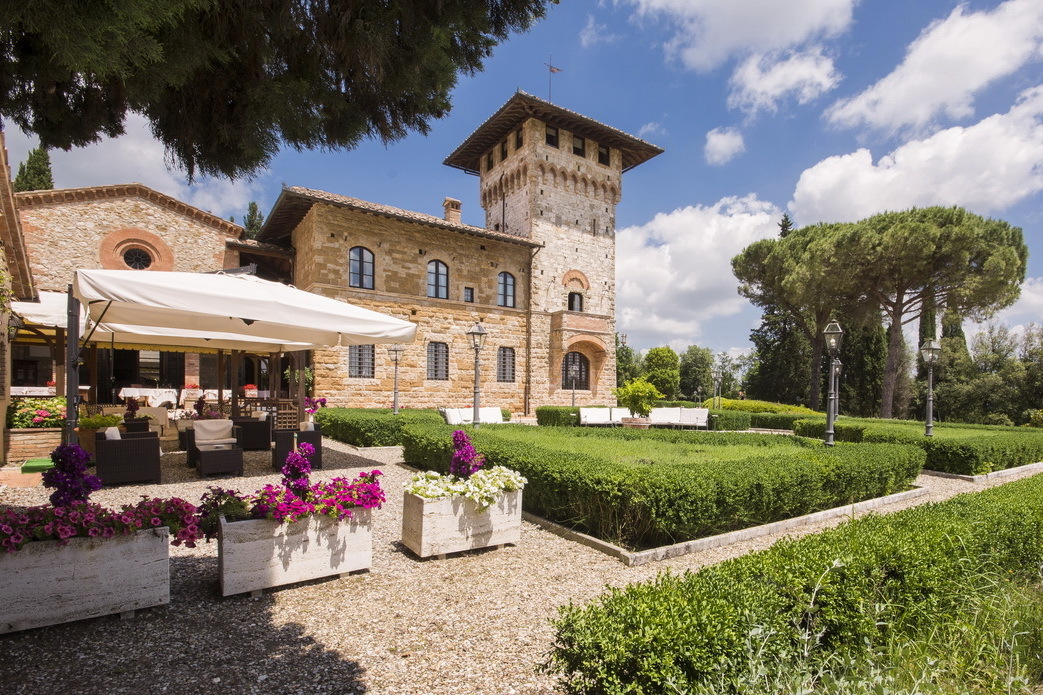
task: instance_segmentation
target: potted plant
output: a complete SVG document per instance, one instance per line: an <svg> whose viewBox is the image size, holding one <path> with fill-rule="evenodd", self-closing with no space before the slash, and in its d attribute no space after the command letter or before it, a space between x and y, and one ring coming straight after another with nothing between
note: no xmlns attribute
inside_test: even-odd
<svg viewBox="0 0 1043 695"><path fill-rule="evenodd" d="M308 424L314 422L314 415L320 409L325 407L327 403L327 398L321 398L305 397L304 400L306 420L300 424L304 430Z"/></svg>
<svg viewBox="0 0 1043 695"><path fill-rule="evenodd" d="M257 596L266 588L366 569L372 565L372 509L379 508L386 499L377 479L382 473L376 470L362 473L352 482L342 477L310 484L310 458L315 449L306 443L287 456L281 485L269 485L251 495L243 495L234 490L211 488L203 497L200 509L203 532L207 539L218 538L219 573L222 596L248 592Z"/></svg>
<svg viewBox="0 0 1043 695"><path fill-rule="evenodd" d="M127 402L127 408L123 417L124 421L124 426L127 432L147 432L149 428L149 423L151 416L146 415L142 416L138 416L138 411L140 407L136 398L130 398Z"/></svg>
<svg viewBox="0 0 1043 695"><path fill-rule="evenodd" d="M244 398L258 398L258 387L254 384L247 384L243 386Z"/></svg>
<svg viewBox="0 0 1043 695"><path fill-rule="evenodd" d="M62 396L48 398L15 398L8 407L6 415L7 437L6 460L11 462L46 456L62 442L62 429L65 425L66 411L66 399Z"/></svg>
<svg viewBox="0 0 1043 695"><path fill-rule="evenodd" d="M617 398L618 405L627 408L637 417L622 419L622 426L646 429L651 425L648 417L655 403L664 398L663 394L652 384L642 377L631 380L623 386L613 389L613 393Z"/></svg>
<svg viewBox="0 0 1043 695"><path fill-rule="evenodd" d="M116 427L123 423L123 419L119 414L100 415L90 415L82 417L77 420L77 429L79 446L89 453L92 458L96 455L95 446L95 435L99 430L103 430L109 427Z"/></svg>
<svg viewBox="0 0 1043 695"><path fill-rule="evenodd" d="M520 542L520 537L523 488L527 481L518 473L501 466L484 469L485 458L477 453L465 432L458 430L453 433L454 452L448 476L431 471L418 473L407 483L404 497L402 543L421 558L461 551Z"/></svg>
<svg viewBox="0 0 1043 695"><path fill-rule="evenodd" d="M124 613L169 602L169 544L192 546L201 535L195 507L182 499L152 499L145 497L137 503L112 510L88 501L89 495L102 486L98 478L87 473L89 454L77 445L61 445L50 454L55 466L44 473L44 485L55 490L50 497L51 504L23 509L0 508L0 551L0 573L6 580L0 583L0 633L15 631L115 613ZM61 600L40 600L45 596Z"/></svg>
<svg viewBox="0 0 1043 695"><path fill-rule="evenodd" d="M193 401L203 395L203 393L198 384L194 383L186 383L184 386L181 402L182 404L188 401Z"/></svg>

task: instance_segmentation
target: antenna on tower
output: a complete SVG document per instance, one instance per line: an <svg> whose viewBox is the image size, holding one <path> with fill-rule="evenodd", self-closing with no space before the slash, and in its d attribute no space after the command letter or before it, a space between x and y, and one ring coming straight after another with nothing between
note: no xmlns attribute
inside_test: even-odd
<svg viewBox="0 0 1043 695"><path fill-rule="evenodd" d="M548 68L548 101L552 101L552 76L555 74L564 70L553 65L552 53L545 64Z"/></svg>

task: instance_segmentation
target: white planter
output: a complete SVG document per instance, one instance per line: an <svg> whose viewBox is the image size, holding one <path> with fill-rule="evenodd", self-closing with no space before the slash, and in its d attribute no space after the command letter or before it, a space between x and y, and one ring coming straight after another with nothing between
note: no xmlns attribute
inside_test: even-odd
<svg viewBox="0 0 1043 695"><path fill-rule="evenodd" d="M404 497L402 533L402 543L421 558L468 550L519 543L521 530L522 490L502 493L497 502L480 511L475 502L462 496L438 499L428 499L406 492Z"/></svg>
<svg viewBox="0 0 1043 695"><path fill-rule="evenodd" d="M64 547L57 541L30 542L14 553L0 553L0 634L118 613L131 615L134 610L170 603L169 531L164 527L140 531L132 535L109 538L72 538Z"/></svg>
<svg viewBox="0 0 1043 695"><path fill-rule="evenodd" d="M218 537L219 571L222 595L226 596L249 592L258 596L263 589L370 568L372 563L372 509L355 509L351 518L341 521L325 515L313 515L292 523L281 523L265 519L228 522L221 516Z"/></svg>

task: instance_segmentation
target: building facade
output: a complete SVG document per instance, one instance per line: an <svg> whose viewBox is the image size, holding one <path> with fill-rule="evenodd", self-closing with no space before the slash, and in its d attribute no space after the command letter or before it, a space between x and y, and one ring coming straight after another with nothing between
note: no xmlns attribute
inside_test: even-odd
<svg viewBox="0 0 1043 695"><path fill-rule="evenodd" d="M530 414L537 405L606 404L615 385L615 209L621 198L623 173L663 151L652 144L519 91L446 159L444 163L477 176L486 226L463 225L459 201L447 197L442 218L300 187L284 188L258 240L294 251L292 281L297 287L412 321L418 325L418 341L407 347L398 366L400 401L406 407L463 406L473 395L475 356L465 332L479 321L489 333L479 357L482 403ZM315 391L339 406L388 407L392 404L395 368L387 351L368 345L314 352Z"/></svg>

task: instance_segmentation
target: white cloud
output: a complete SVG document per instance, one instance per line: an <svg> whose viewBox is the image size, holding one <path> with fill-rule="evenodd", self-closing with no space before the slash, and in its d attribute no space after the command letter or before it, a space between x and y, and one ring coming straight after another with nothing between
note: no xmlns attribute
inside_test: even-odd
<svg viewBox="0 0 1043 695"><path fill-rule="evenodd" d="M731 272L730 259L753 241L776 235L781 210L751 194L744 197L727 197L710 206L691 206L659 214L646 224L622 229L617 235L617 331L628 333L630 344L638 346L671 345L685 346L699 342L708 343L714 336L705 335L705 325L714 318L738 314L750 305L737 292L737 282Z"/></svg>
<svg viewBox="0 0 1043 695"><path fill-rule="evenodd" d="M669 56L679 59L689 68L706 72L733 57L750 52L765 52L790 48L816 39L837 36L851 25L853 7L859 0L803 0L799 2L781 2L777 0L749 0L726 2L719 0L633 0L642 15L664 15L676 29L665 45Z"/></svg>
<svg viewBox="0 0 1043 695"><path fill-rule="evenodd" d="M746 150L742 134L734 128L715 128L707 133L704 149L704 156L707 162L712 165L723 165Z"/></svg>
<svg viewBox="0 0 1043 695"><path fill-rule="evenodd" d="M1043 312L1043 277L1028 277L1022 285L1020 297L1012 306L997 312L994 321L1014 327L1031 323L1040 323Z"/></svg>
<svg viewBox="0 0 1043 695"><path fill-rule="evenodd" d="M779 101L792 94L801 105L807 103L835 87L841 79L836 71L832 59L824 55L821 47L815 47L807 51L789 54L785 59L775 54L768 55L754 54L743 61L733 72L728 103L729 107L738 108L750 113L755 113L760 110L775 111Z"/></svg>
<svg viewBox="0 0 1043 695"><path fill-rule="evenodd" d="M182 174L167 167L162 144L153 138L144 118L136 114L128 114L125 134L117 138L106 138L95 144L67 151L49 150L55 188L76 188L137 182L224 218L234 215L240 222L250 200L257 200L261 190L259 181L219 179L200 177L191 186ZM38 145L38 141L23 134L13 124L5 123L5 134L13 172L17 172L17 166L25 157L28 151Z"/></svg>
<svg viewBox="0 0 1043 695"><path fill-rule="evenodd" d="M991 116L969 127L954 127L939 132L926 139L910 141L874 163L869 149L859 149L851 154L829 157L801 173L789 208L803 225L819 221L853 221L882 211L929 205L960 205L982 214L1002 210L1043 189L1043 84L1022 93L1008 113Z"/></svg>
<svg viewBox="0 0 1043 695"><path fill-rule="evenodd" d="M660 122L648 122L639 129L637 134L639 138L658 137L666 136L667 131L664 125Z"/></svg>
<svg viewBox="0 0 1043 695"><path fill-rule="evenodd" d="M583 48L589 48L599 43L611 43L621 39L620 35L612 33L608 31L607 25L597 23L593 15L588 14L587 22L580 34L580 43Z"/></svg>
<svg viewBox="0 0 1043 695"><path fill-rule="evenodd" d="M1043 57L1043 3L1038 0L1009 0L991 11L966 13L963 6L957 6L947 18L933 23L909 46L904 60L894 71L858 95L838 102L827 111L826 117L835 124L845 126L869 125L876 128L892 130L904 127L925 127L940 113L952 119L966 118L974 114L974 95L996 80L1013 73L1030 61Z"/></svg>

